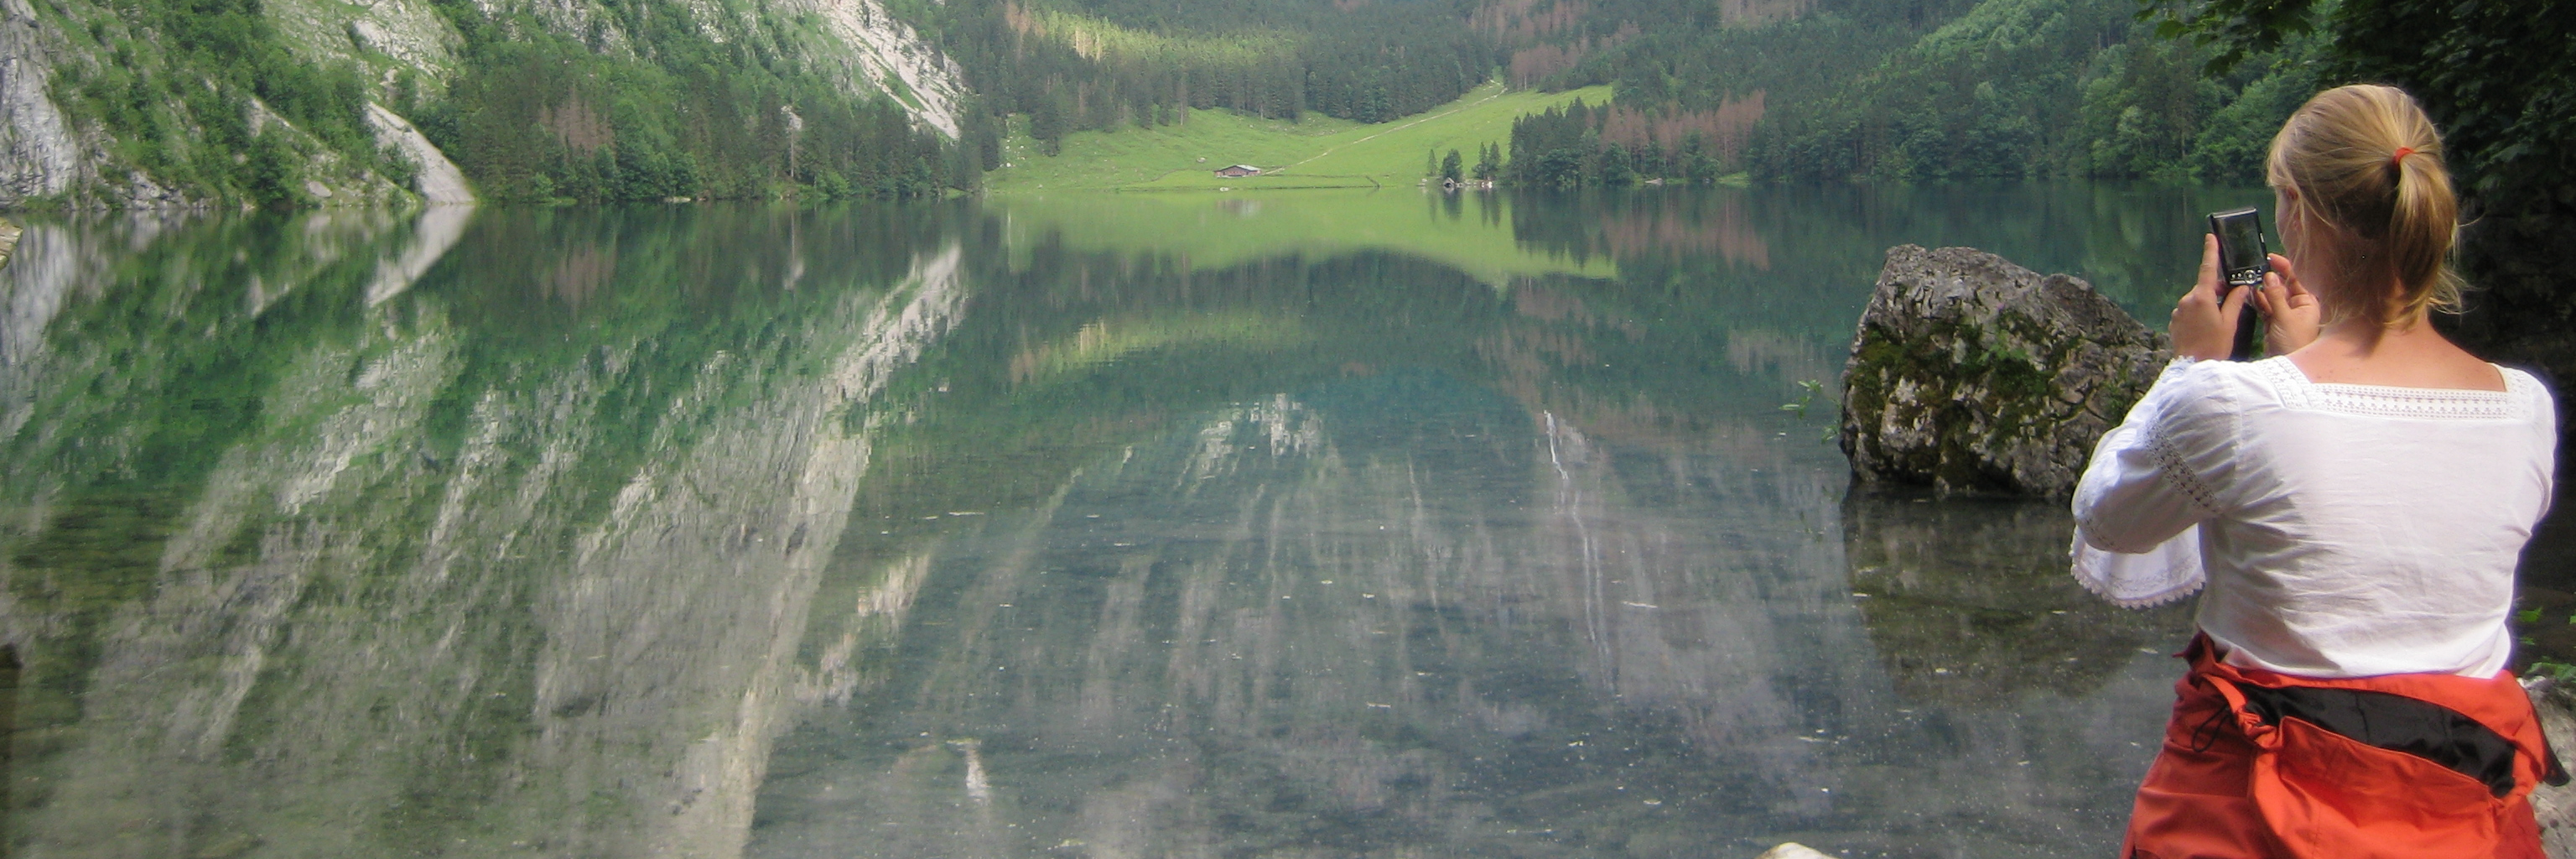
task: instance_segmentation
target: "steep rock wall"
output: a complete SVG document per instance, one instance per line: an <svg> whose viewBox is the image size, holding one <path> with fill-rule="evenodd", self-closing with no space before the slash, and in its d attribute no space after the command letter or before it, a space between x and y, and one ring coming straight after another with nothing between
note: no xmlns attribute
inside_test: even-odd
<svg viewBox="0 0 2576 859"><path fill-rule="evenodd" d="M211 200L117 156L119 141L96 118L84 118L59 100L57 81L70 67L91 72L136 61L88 33L124 33L117 10L88 0L68 0L42 16L27 0L0 0L0 210L56 199L87 207L203 206ZM898 101L925 127L956 139L967 91L958 68L876 0L775 0L735 7L689 0L659 0L686 5L705 38L718 42L781 46L795 65L819 70L848 94ZM379 146L400 152L417 167L410 195L429 203L470 203L475 196L455 164L393 108L404 90L434 94L458 73L465 41L454 25L424 0L377 0L365 3L280 0L265 5L266 15L297 58L323 64L352 64L364 71L376 89L364 120ZM596 0L483 0L477 7L497 20L533 20L552 34L579 40L606 55L634 56L634 41L621 16ZM285 182L308 205L372 205L405 197L374 169L341 161L316 139L296 128L295 175ZM253 127L269 127L280 119L253 100L249 109ZM232 158L236 152L175 153L178 159ZM138 46L151 44L149 36L135 31Z"/></svg>
<svg viewBox="0 0 2576 859"><path fill-rule="evenodd" d="M60 194L84 176L88 163L69 123L47 94L55 51L27 0L0 0L0 208L31 198Z"/></svg>

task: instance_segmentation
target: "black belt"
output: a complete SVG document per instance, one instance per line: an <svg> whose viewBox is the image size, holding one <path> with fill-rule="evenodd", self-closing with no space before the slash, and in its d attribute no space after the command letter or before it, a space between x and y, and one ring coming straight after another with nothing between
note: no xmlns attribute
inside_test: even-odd
<svg viewBox="0 0 2576 859"><path fill-rule="evenodd" d="M2352 689L2298 686L2275 688L2236 684L2246 700L2245 709L2266 724L2277 726L2283 718L2297 718L2327 731L2370 746L2416 756L2481 781L2497 799L2508 795L2514 786L2515 748L2511 742L2481 723L2447 707L2396 694ZM2544 732L2545 781L2554 787L2570 783L2570 776L2547 744Z"/></svg>

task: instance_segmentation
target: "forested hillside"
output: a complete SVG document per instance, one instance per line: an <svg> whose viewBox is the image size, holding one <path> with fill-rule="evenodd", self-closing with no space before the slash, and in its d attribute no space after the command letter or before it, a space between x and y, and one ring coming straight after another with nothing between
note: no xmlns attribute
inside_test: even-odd
<svg viewBox="0 0 2576 859"><path fill-rule="evenodd" d="M1366 123L1410 115L1449 102L1490 78L1495 63L1487 40L1462 25L1474 6L1464 0L1396 0L1385 2L1306 0L1194 0L1185 4L1132 0L956 0L916 3L904 9L965 69L968 82L1000 112L1027 114L1031 135L1052 149L1067 131L1184 123L1190 110L1229 109L1269 118L1295 119L1309 111Z"/></svg>
<svg viewBox="0 0 2576 859"><path fill-rule="evenodd" d="M2263 154L2274 130L2317 86L2316 40L2307 37L2250 57L2222 76L2206 72L2211 53L2190 43L2158 38L2151 25L2135 21L2135 0L1984 0L1959 18L1933 31L1823 100L1797 103L1765 128L1752 150L1751 166L1763 175L1785 178L1871 177L1909 179L2051 176L2259 182Z"/></svg>
<svg viewBox="0 0 2576 859"><path fill-rule="evenodd" d="M2210 50L2157 36L2132 0L1811 0L1771 3L1689 0L1497 0L1488 7L1513 80L1549 89L1611 82L1616 88L1615 107L1596 106L1588 115L1532 117L1517 134L1507 178L1535 184L1616 184L1646 178L1687 179L1740 170L1771 179L1943 179L2042 176L2256 181L2261 150L2279 121L2315 86L2315 39L2294 39L2256 54L2223 76L2205 73Z"/></svg>
<svg viewBox="0 0 2576 859"><path fill-rule="evenodd" d="M362 6L315 0L0 0L0 54L36 61L0 77L0 205L310 204L397 201L418 192L517 200L651 200L678 197L921 196L977 187L1015 128L1053 155L1069 132L1184 126L1193 111L1221 110L1290 123L1311 112L1369 124L1418 115L1490 81L1550 92L1609 84L1615 97L1524 118L1504 152L1460 154L1503 183L1552 186L1705 181L1732 174L1780 180L2086 177L2251 182L2277 122L2334 70L2324 37L2292 29L2245 45L2164 38L2134 0L479 0L386 0Z"/></svg>
<svg viewBox="0 0 2576 859"><path fill-rule="evenodd" d="M973 186L984 167L972 140L992 133L949 64L873 0L757 0L741 4L677 0L388 0L366 5L306 0L0 0L0 56L21 61L0 77L0 206L302 205L394 202L420 195L485 198L588 201L785 195L917 195Z"/></svg>
<svg viewBox="0 0 2576 859"><path fill-rule="evenodd" d="M1504 183L1553 186L1700 181L1736 173L1783 180L1870 178L1918 180L2049 176L2252 182L2270 131L2317 83L2315 38L2269 46L2218 75L2206 70L2212 49L2157 36L2134 0L1231 0L1180 5L1146 0L917 0L900 11L917 18L998 112L1026 114L1028 131L1050 155L1068 131L1182 124L1190 111L1222 108L1291 121L1306 111L1377 122L1437 106L1487 78L1547 92L1608 83L1616 98L1524 119L1492 172Z"/></svg>

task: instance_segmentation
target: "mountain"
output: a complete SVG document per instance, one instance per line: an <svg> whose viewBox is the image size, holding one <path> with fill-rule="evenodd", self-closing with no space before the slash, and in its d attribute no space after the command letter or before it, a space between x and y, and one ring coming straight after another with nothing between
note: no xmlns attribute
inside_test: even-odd
<svg viewBox="0 0 2576 859"><path fill-rule="evenodd" d="M721 197L925 196L972 188L1004 160L1003 135L1023 132L1048 157L1071 132L1183 126L1194 111L1223 110L1291 124L1310 112L1371 124L1423 113L1491 81L1552 92L1609 84L1616 102L1530 117L1490 159L1505 182L1542 185L1708 180L1736 172L1781 179L2081 176L2251 181L2269 129L2317 83L2315 38L2294 39L2220 76L2203 71L2208 48L2157 37L2126 0L1192 0L377 0L0 0L0 206L360 205L411 198L609 201Z"/></svg>
<svg viewBox="0 0 2576 859"><path fill-rule="evenodd" d="M956 66L876 0L765 0L736 4L696 0L386 0L366 5L297 0L0 0L0 206L302 205L467 200L473 197L604 199L764 195L794 187L829 196L921 194L972 183L980 165L960 163L972 103Z"/></svg>

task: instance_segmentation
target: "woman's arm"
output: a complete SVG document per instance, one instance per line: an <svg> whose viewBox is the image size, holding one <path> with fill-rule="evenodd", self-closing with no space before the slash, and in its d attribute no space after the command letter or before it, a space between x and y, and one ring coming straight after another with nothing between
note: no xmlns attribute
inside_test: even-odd
<svg viewBox="0 0 2576 859"><path fill-rule="evenodd" d="M2218 492L2228 474L2234 424L2233 408L2215 363L2177 360L2119 426L2104 436L2078 485L2072 507L2078 524L2070 551L2073 576L2090 591L2123 607L2141 608L2167 602L2195 592L2204 582L2198 526L2224 512L2227 503Z"/></svg>
<svg viewBox="0 0 2576 859"><path fill-rule="evenodd" d="M2223 464L2232 422L2223 393L2212 384L2215 369L2177 360L2118 426L2103 436L2076 489L2072 508L2085 544L2105 552L2145 553L2222 510L2211 475L2203 473Z"/></svg>

